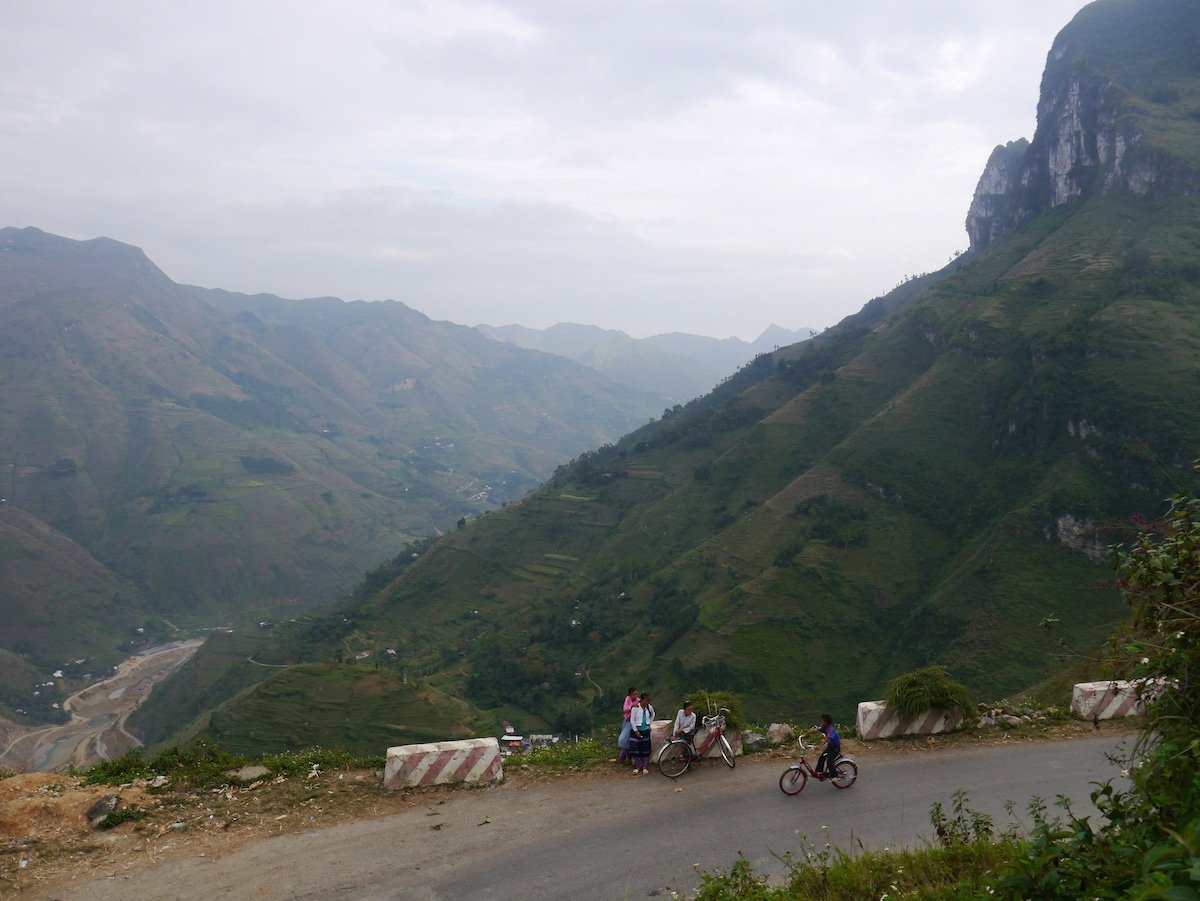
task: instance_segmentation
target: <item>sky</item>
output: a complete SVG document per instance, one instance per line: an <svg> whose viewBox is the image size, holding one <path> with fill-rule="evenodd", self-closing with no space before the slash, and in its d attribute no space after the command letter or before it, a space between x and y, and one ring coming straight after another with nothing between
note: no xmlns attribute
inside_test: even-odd
<svg viewBox="0 0 1200 901"><path fill-rule="evenodd" d="M0 47L0 225L32 226L73 238L109 237L138 246L175 281L253 293L402 301L436 319L545 327L562 320L595 324L639 337L671 330L752 339L768 325L824 329L912 274L936 270L968 244L963 224L975 185L994 145L1033 135L1038 88L1047 50L1083 0L858 0L852 3L679 0L511 2L353 0L349 2L162 2L15 0L6 4Z"/></svg>

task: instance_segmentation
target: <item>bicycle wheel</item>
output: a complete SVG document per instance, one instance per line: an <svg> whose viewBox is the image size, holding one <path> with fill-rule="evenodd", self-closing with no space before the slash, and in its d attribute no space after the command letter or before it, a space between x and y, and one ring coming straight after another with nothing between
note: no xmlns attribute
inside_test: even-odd
<svg viewBox="0 0 1200 901"><path fill-rule="evenodd" d="M668 778L677 778L688 770L691 764L691 753L686 742L679 740L674 740L664 745L657 756L657 765L661 773Z"/></svg>
<svg viewBox="0 0 1200 901"><path fill-rule="evenodd" d="M839 789L844 789L853 785L857 778L857 767L855 763L845 760L839 760L835 765L835 775L831 780L833 785Z"/></svg>
<svg viewBox="0 0 1200 901"><path fill-rule="evenodd" d="M794 765L790 767L782 773L779 782L780 789L787 795L795 795L800 793L806 785L807 777L802 768Z"/></svg>
<svg viewBox="0 0 1200 901"><path fill-rule="evenodd" d="M729 768L734 768L736 761L732 747L723 733L718 736L718 743L722 757Z"/></svg>

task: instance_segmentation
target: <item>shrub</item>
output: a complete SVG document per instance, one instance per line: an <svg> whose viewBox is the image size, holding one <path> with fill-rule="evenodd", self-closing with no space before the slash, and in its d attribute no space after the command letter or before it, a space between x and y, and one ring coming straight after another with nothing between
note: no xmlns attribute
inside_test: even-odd
<svg viewBox="0 0 1200 901"><path fill-rule="evenodd" d="M891 681L885 690L885 700L889 709L895 711L902 719L912 719L931 709L950 711L958 710L967 713L973 708L973 702L966 687L949 677L940 666L932 666L901 675Z"/></svg>
<svg viewBox="0 0 1200 901"><path fill-rule="evenodd" d="M709 691L705 689L699 689L685 694L684 698L692 700L699 724L704 716L714 714L722 707L727 708L726 719L726 725L728 730L739 731L744 730L748 724L743 714L740 697L732 691ZM672 711L671 717L675 716Z"/></svg>

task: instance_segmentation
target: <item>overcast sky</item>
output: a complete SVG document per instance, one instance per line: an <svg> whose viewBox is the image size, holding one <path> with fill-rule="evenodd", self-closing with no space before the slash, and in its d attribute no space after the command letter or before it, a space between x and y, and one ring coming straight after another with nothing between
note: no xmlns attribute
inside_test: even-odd
<svg viewBox="0 0 1200 901"><path fill-rule="evenodd" d="M591 2L163 2L11 0L0 36L0 225L30 225L79 239L104 235L139 246L176 281L249 292L403 301L433 317L471 324L586 322L642 335L674 330L752 338L768 324L825 328L910 274L937 269L968 243L962 223L976 182L994 145L1032 134L1040 75L1053 37L1083 4L1080 0L937 0Z"/></svg>

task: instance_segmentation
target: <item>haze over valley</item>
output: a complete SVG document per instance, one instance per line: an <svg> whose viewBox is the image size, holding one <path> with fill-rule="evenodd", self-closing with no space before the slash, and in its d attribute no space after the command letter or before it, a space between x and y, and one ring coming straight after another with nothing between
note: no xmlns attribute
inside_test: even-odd
<svg viewBox="0 0 1200 901"><path fill-rule="evenodd" d="M585 159L575 131L558 161L529 168L528 207L491 191L498 182L518 194L527 141L485 129L445 166L458 174L450 191L428 158L403 157L404 184L322 183L310 208L284 189L296 172L327 171L316 143L301 139L257 201L243 172L195 230L163 213L164 248L186 274L207 254L232 287L302 281L320 294L339 271L355 295L403 300L291 299L181 283L108 226L79 234L96 216L46 186L47 223L0 229L0 540L0 705L9 749L26 728L61 726L65 701L136 653L197 636L208 640L134 710L102 708L130 741L159 746L201 738L249 754L319 743L369 753L395 743L493 733L505 718L532 730L587 733L603 728L624 683L636 680L673 699L702 686L737 690L755 721L811 716L813 686L842 721L899 672L939 662L983 697L1020 693L1094 654L1127 614L1109 579L1106 549L1161 512L1166 496L1198 489L1191 465L1200 449L1200 21L1190 0L1104 0L1040 42L1041 82L1022 70L1037 129L956 144L909 106L921 149L870 142L855 164L892 175L862 198L848 169L814 187L827 149L792 172L773 149L778 196L743 172L766 164L753 154L699 163L681 187L662 171L662 195L597 173L637 169L612 142L604 159ZM697 68L690 30L678 66L608 99L644 105L637 126L787 104L786 75L722 57ZM978 152L956 214L968 248L927 243L879 289L873 242L884 231L912 236L949 201L945 189L909 197L895 160L908 160L913 181L969 146ZM479 28L506 51L479 64L514 74L578 23L538 6L494 9ZM891 72L884 44L840 36L795 85L796 104L816 104L821 80L859 58ZM936 83L961 99L985 97L979 81L998 40L991 34L972 57L945 37ZM445 52L483 39L454 17L434 46ZM847 251L838 199L859 212L860 242ZM446 64L403 43L406 74ZM842 124L813 112L831 146L849 152ZM546 193L555 177L577 184L578 208ZM688 213L697 203L728 212L724 231ZM695 192L663 213L671 238L643 204ZM59 760L60 749L28 740L30 766ZM704 103L672 93L711 73ZM770 215L738 217L747 185ZM167 128L159 164L175 174L177 145ZM791 238L766 226L803 213L804 228ZM506 114L516 116L530 85L517 78ZM125 75L114 70L102 110L122 96ZM768 43L751 14L728 25ZM48 21L25 12L18 30L41 35ZM920 98L940 98L925 76L907 84ZM973 106L957 127L971 131L989 120ZM243 228L211 235L241 205ZM27 216L38 206L33 188L15 194ZM961 10L942 26L956 35L971 23ZM100 59L126 39L102 32ZM584 191L580 167L611 189ZM25 86L28 110L42 110L45 96ZM823 201L830 240L810 220ZM877 252L882 261L912 249L902 241ZM137 221L112 198L113 222ZM59 124L85 117L76 98ZM804 145L790 125L779 146ZM24 152L20 171L42 171Z"/></svg>

